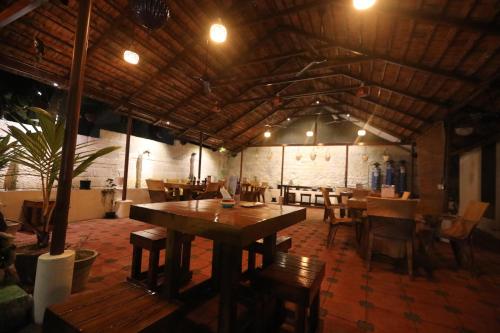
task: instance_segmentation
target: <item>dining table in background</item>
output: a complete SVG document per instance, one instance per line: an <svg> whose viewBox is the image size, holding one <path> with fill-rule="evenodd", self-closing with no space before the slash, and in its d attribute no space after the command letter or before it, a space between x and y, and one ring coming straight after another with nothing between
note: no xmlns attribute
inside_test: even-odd
<svg viewBox="0 0 500 333"><path fill-rule="evenodd" d="M182 195L185 201L186 200L191 200L193 197L193 193L202 192L206 189L206 185L202 184L191 184L175 183L171 183L165 182L164 185L166 189L182 189Z"/></svg>
<svg viewBox="0 0 500 333"><path fill-rule="evenodd" d="M222 208L220 199L209 199L207 200L155 203L136 205L131 206L130 218L151 224L167 228L167 235L165 273L165 281L163 287L162 296L170 300L178 297L181 282L178 278L181 269L180 265L182 252L191 250L182 247L191 246L182 242L183 235L188 234L213 240L212 272L211 285L220 293L218 319L218 333L236 332L238 290L241 278L243 249L252 243L263 238L264 242L263 265L268 265L273 262L276 252L276 244L277 232L306 219L306 209L281 205L264 205L253 208L245 208L238 205L233 208Z"/></svg>

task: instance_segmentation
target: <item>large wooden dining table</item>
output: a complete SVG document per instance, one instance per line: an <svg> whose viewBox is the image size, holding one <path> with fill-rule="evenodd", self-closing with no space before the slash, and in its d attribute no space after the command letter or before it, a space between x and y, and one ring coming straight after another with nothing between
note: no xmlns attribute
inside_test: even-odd
<svg viewBox="0 0 500 333"><path fill-rule="evenodd" d="M273 262L276 251L276 242L277 232L306 219L306 209L302 208L271 204L253 208L246 208L239 206L232 208L222 208L219 198L206 200L156 203L136 205L131 206L130 218L167 228L166 260L165 267L166 271L162 296L168 299L175 299L179 292L181 271L181 251L187 251L181 247L184 234L194 235L213 240L212 273L211 281L214 288L219 291L218 333L236 332L238 291L241 278L243 248L262 238L264 242L263 265L268 265Z"/></svg>

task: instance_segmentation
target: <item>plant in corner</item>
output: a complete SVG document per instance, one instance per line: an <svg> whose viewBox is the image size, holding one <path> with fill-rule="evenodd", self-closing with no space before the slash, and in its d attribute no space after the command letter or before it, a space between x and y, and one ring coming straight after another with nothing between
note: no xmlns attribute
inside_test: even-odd
<svg viewBox="0 0 500 333"><path fill-rule="evenodd" d="M38 177L41 185L42 205L42 222L40 227L31 227L36 234L37 242L34 251L45 248L49 245L50 231L50 225L54 204L51 200L52 191L58 179L61 163L62 149L64 141L64 123L61 118L56 117L41 108L28 108L35 114L35 119L28 125L21 123L17 126L8 126L7 133L15 140L9 160L17 163L29 169L33 175ZM75 164L72 177L78 176L90 167L96 159L119 149L119 147L113 146L99 149L95 149L95 141L76 145Z"/></svg>
<svg viewBox="0 0 500 333"><path fill-rule="evenodd" d="M103 205L105 209L105 218L111 219L116 218L116 214L114 209L115 197L115 191L116 185L113 180L112 178L108 178L106 181L105 189L101 190L101 200Z"/></svg>

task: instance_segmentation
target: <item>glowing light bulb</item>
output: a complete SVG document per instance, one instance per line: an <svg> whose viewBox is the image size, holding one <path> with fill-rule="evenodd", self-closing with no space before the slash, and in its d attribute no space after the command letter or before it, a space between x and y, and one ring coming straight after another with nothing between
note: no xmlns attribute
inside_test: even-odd
<svg viewBox="0 0 500 333"><path fill-rule="evenodd" d="M213 23L210 29L210 36L211 40L217 43L222 43L226 41L227 37L227 30L225 26L221 23L220 18L218 23Z"/></svg>
<svg viewBox="0 0 500 333"><path fill-rule="evenodd" d="M371 7L375 4L376 0L353 0L353 5L355 9L360 10L365 10Z"/></svg>
<svg viewBox="0 0 500 333"><path fill-rule="evenodd" d="M271 137L271 133L268 129L265 133L264 131L264 137L268 138Z"/></svg>
<svg viewBox="0 0 500 333"><path fill-rule="evenodd" d="M226 150L227 149L223 147L222 146L219 150L220 153L224 153Z"/></svg>
<svg viewBox="0 0 500 333"><path fill-rule="evenodd" d="M60 86L59 85L57 82L53 82L53 86L56 87Z"/></svg>
<svg viewBox="0 0 500 333"><path fill-rule="evenodd" d="M42 92L41 91L37 91L37 94L40 96L42 96Z"/></svg>
<svg viewBox="0 0 500 333"><path fill-rule="evenodd" d="M288 118L287 117L287 121L290 121L292 119Z"/></svg>
<svg viewBox="0 0 500 333"><path fill-rule="evenodd" d="M125 50L123 54L123 59L127 62L131 64L137 65L139 61L139 55L135 52L129 50Z"/></svg>
<svg viewBox="0 0 500 333"><path fill-rule="evenodd" d="M360 131L359 129L357 133L358 135L359 136L365 136L366 134L366 130L362 129L360 129Z"/></svg>
<svg viewBox="0 0 500 333"><path fill-rule="evenodd" d="M314 132L310 130L306 132L306 136L309 137L310 137L314 136Z"/></svg>

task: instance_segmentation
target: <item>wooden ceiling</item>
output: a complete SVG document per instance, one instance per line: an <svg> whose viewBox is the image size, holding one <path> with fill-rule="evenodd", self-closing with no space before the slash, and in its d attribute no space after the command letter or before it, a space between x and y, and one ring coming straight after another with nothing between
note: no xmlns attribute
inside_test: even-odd
<svg viewBox="0 0 500 333"><path fill-rule="evenodd" d="M500 0L378 0L375 6L365 11L354 11L351 0L300 0L212 1L186 0L168 1L172 17L163 28L150 32L134 23L129 14L126 0L94 0L85 81L85 95L109 103L115 111L165 126L167 120L174 135L183 140L197 141L200 131L205 133L205 144L215 148L223 146L235 152L259 139L268 124L278 124L288 117L318 111L306 108L318 100L344 113L348 113L406 142L412 141L430 124L450 114L469 108L498 111L499 107L500 27ZM0 68L65 88L68 82L78 4L73 0L66 5L60 1L21 0L29 9L25 15L11 5L0 7ZM228 40L222 44L207 43L209 26L220 16L228 29ZM136 66L128 64L122 58L123 51L130 48L140 54L140 63ZM44 57L35 57L34 37L45 43ZM213 94L204 94L201 76L208 77ZM362 83L368 88L368 96L357 98L356 91ZM272 102L277 94L281 95L282 104L278 107ZM217 101L222 111L213 112Z"/></svg>

